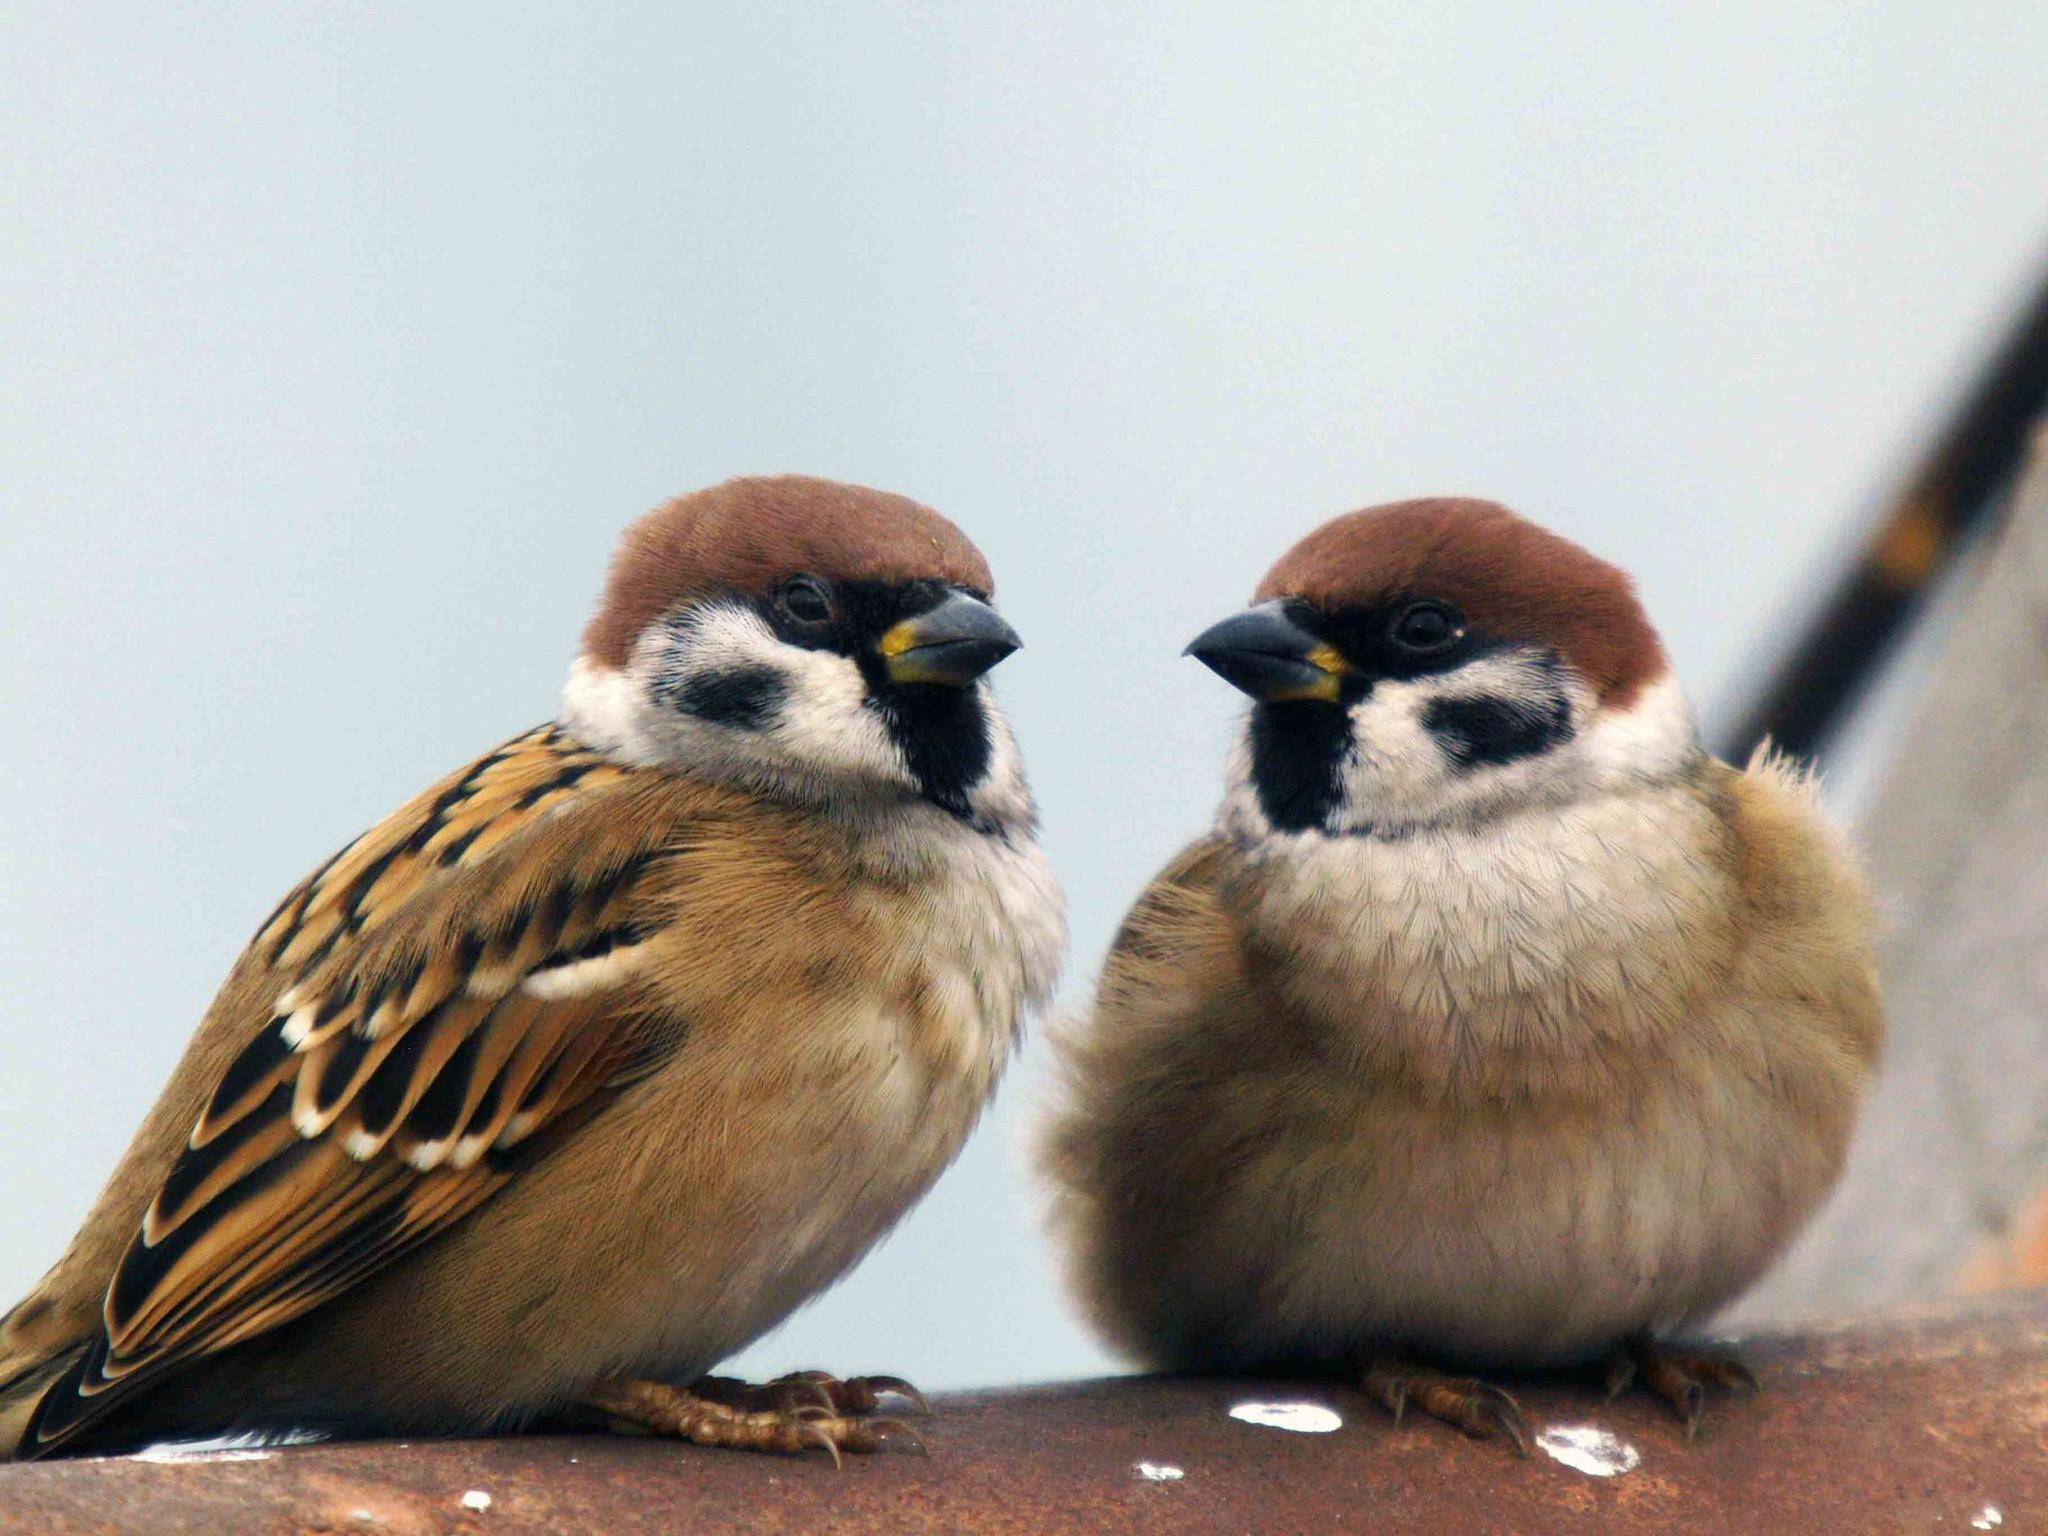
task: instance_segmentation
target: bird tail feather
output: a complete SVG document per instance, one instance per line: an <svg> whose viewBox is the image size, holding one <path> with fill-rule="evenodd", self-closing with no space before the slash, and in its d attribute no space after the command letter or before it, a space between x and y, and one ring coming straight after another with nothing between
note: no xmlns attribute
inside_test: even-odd
<svg viewBox="0 0 2048 1536"><path fill-rule="evenodd" d="M32 1358L0 1355L0 1462L19 1459L22 1441L37 1407L45 1393L82 1357L88 1345L79 1342L54 1353Z"/></svg>

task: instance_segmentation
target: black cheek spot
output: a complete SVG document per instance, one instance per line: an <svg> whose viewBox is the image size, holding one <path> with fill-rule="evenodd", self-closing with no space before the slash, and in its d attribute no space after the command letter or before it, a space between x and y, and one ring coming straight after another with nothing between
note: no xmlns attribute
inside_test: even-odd
<svg viewBox="0 0 2048 1536"><path fill-rule="evenodd" d="M1568 700L1559 692L1526 699L1484 698L1433 701L1425 710L1422 723L1449 759L1460 768L1502 765L1547 751L1574 735Z"/></svg>
<svg viewBox="0 0 2048 1536"><path fill-rule="evenodd" d="M760 730L769 724L780 711L788 695L788 685L782 674L772 667L752 666L689 674L667 692L675 709L713 723L748 730Z"/></svg>

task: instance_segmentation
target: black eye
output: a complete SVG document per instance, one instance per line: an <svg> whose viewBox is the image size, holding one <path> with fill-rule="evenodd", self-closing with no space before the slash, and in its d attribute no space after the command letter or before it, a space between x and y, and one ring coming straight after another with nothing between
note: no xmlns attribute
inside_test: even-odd
<svg viewBox="0 0 2048 1536"><path fill-rule="evenodd" d="M1411 653L1428 654L1441 651L1456 643L1465 633L1463 625L1456 611L1441 603L1425 601L1412 604L1402 611L1393 623L1392 638L1398 646Z"/></svg>
<svg viewBox="0 0 2048 1536"><path fill-rule="evenodd" d="M832 621L836 611L832 596L825 586L814 578L801 576L786 582L779 593L779 602L785 613L800 623L808 625L821 625Z"/></svg>

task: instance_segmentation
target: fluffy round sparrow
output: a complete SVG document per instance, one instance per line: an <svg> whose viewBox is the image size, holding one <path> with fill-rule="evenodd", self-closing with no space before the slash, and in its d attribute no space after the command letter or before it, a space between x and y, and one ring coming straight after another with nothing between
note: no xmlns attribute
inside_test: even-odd
<svg viewBox="0 0 2048 1536"><path fill-rule="evenodd" d="M218 1431L480 1432L576 1410L710 1444L772 1450L877 1448L892 1429L868 1413L895 1379L801 1375L760 1389L703 1375L842 1274L922 1195L959 1149L996 1086L1024 1015L1049 993L1064 940L1062 898L1034 841L1035 814L1011 734L982 677L1020 643L992 606L985 560L952 523L905 498L794 476L734 481L665 505L627 530L556 719L462 767L337 854L282 900L236 963L180 1064L64 1258L0 1324L0 1450L31 1458Z"/></svg>
<svg viewBox="0 0 2048 1536"><path fill-rule="evenodd" d="M1747 1381L1737 1360L1657 1342L1710 1316L1760 1275L1833 1184L1882 1036L1866 890L1803 777L1765 756L1739 771L1707 757L1657 638L1622 572L1494 504L1442 498L1353 512L1307 536L1263 580L1253 607L1198 636L1189 652L1255 701L1232 755L1215 828L1180 853L1137 901L1113 947L1093 1010L1062 1043L1069 1088L1042 1145L1076 1290L1112 1343L1151 1367L1244 1370L1291 1363L1344 1369L1395 1412L1410 1404L1473 1431L1525 1437L1520 1410L1499 1389L1445 1372L1610 1363L1616 1391L1636 1372L1696 1425L1704 1389Z"/></svg>

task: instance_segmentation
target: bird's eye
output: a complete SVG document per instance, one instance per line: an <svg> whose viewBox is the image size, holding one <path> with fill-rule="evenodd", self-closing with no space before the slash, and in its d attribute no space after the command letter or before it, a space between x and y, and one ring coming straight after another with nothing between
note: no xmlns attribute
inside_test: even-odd
<svg viewBox="0 0 2048 1536"><path fill-rule="evenodd" d="M822 583L813 578L799 576L785 583L779 594L780 605L788 616L802 624L817 625L828 623L835 617L835 607L831 594Z"/></svg>
<svg viewBox="0 0 2048 1536"><path fill-rule="evenodd" d="M1414 654L1432 654L1446 649L1463 637L1465 629L1457 613L1445 604L1431 601L1410 604L1395 619L1392 631L1393 639L1400 648Z"/></svg>

